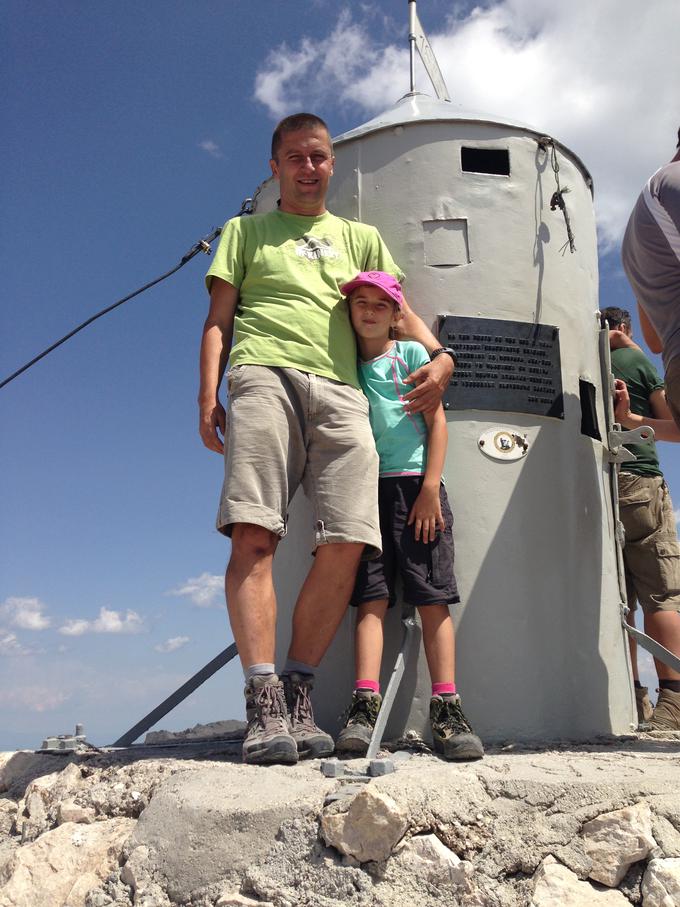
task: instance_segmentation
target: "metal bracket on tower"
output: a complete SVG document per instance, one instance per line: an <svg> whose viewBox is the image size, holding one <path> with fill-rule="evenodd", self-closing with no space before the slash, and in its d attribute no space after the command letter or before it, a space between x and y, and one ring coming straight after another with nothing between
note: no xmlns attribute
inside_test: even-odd
<svg viewBox="0 0 680 907"><path fill-rule="evenodd" d="M632 430L628 430L617 428L615 422L615 426L610 430L607 437L608 443L607 460L612 463L621 463L633 461L637 458L622 445L636 443L644 443L654 439L654 430L649 426L644 425Z"/></svg>
<svg viewBox="0 0 680 907"><path fill-rule="evenodd" d="M418 625L412 612L401 620L404 629L401 648L398 654L372 734L366 757L370 760L374 758L379 748L386 725L404 673L406 663Z"/></svg>
<svg viewBox="0 0 680 907"><path fill-rule="evenodd" d="M450 101L449 93L435 55L418 17L416 9L416 0L409 0L409 35L410 57L410 92L415 92L415 51L417 50L437 96L441 100Z"/></svg>
<svg viewBox="0 0 680 907"><path fill-rule="evenodd" d="M680 672L680 659L659 643L646 634L636 628L631 626L624 619L623 624L625 631L656 659L662 662L676 672Z"/></svg>

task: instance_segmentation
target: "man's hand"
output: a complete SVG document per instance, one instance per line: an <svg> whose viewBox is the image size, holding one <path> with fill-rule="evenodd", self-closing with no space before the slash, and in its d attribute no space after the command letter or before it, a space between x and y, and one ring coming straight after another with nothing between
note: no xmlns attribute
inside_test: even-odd
<svg viewBox="0 0 680 907"><path fill-rule="evenodd" d="M626 422L631 415L630 404L630 398L627 386L622 379L615 379L614 402L614 420L626 428Z"/></svg>
<svg viewBox="0 0 680 907"><path fill-rule="evenodd" d="M422 536L422 542L427 543L435 540L437 527L444 531L445 525L442 513L438 485L430 487L423 485L409 515L408 525L415 523L415 540L419 541Z"/></svg>
<svg viewBox="0 0 680 907"><path fill-rule="evenodd" d="M209 449L218 453L223 454L224 450L223 440L226 428L226 416L225 409L219 401L210 404L201 406L199 414L199 431L204 445Z"/></svg>
<svg viewBox="0 0 680 907"><path fill-rule="evenodd" d="M442 353L431 362L422 366L404 379L404 383L417 385L404 398L409 413L433 413L440 404L443 395L449 384L454 367L451 356Z"/></svg>

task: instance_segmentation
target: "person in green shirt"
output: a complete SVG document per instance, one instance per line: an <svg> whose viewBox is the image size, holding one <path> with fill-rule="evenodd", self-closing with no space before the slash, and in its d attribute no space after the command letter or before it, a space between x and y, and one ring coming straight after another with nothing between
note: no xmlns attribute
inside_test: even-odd
<svg viewBox="0 0 680 907"><path fill-rule="evenodd" d="M368 418L368 403L358 386L356 350L346 302L338 289L358 271L385 270L401 280L402 275L374 227L335 217L324 204L335 161L327 125L313 114L295 114L278 124L272 139L271 170L281 189L278 210L232 220L226 225L207 280L211 303L201 342L199 408L203 444L225 457L225 476L217 524L220 531L231 536L232 550L226 576L226 595L231 627L245 673L248 726L242 750L246 763L295 763L299 757L328 755L333 750L333 739L315 725L309 694L315 671L345 613L362 553L375 554L381 549L377 501L377 456ZM274 671L276 600L272 576L273 557L286 529L288 504L302 483L314 509L314 563L302 587L294 610L291 642L281 680ZM406 305L403 334L424 344L434 359L408 377L414 388L406 397L411 411L430 411L437 406L453 372L453 361L420 319ZM229 357L229 410L226 414L218 393Z"/></svg>
<svg viewBox="0 0 680 907"><path fill-rule="evenodd" d="M622 464L618 479L620 516L625 532L624 560L628 607L627 621L634 626L634 612L639 601L644 613L644 632L680 658L680 553L672 501L660 467L655 441L650 438L646 443L626 445L636 459ZM664 385L652 364L632 338L631 318L628 312L617 307L610 307L601 311L602 326L609 325L612 370L615 377L625 382L629 394L618 398L614 417L625 428L632 429L645 425L653 428L657 441L680 441L680 430L674 422L665 398ZM680 674L655 658L655 665L659 682L659 697L653 714L647 688L641 685L638 670L636 641L630 638L630 646L639 720L658 730L667 729L680 730Z"/></svg>

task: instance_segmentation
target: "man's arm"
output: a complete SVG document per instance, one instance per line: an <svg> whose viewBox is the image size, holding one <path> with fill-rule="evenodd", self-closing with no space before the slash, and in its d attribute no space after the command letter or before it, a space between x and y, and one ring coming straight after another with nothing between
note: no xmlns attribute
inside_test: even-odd
<svg viewBox="0 0 680 907"><path fill-rule="evenodd" d="M443 353L430 363L420 367L405 379L405 383L417 385L404 397L410 412L434 413L440 405L443 394L448 386L454 369L452 357ZM426 348L429 354L442 345L427 327L420 317L415 314L404 299L402 310L403 317L398 324L398 337L418 341Z"/></svg>
<svg viewBox="0 0 680 907"><path fill-rule="evenodd" d="M439 493L447 445L448 437L445 413L440 403L435 411L424 416L428 429L428 446L426 470L421 488L409 515L408 525L415 523L415 538L417 542L421 537L424 543L435 540L437 528L445 529Z"/></svg>
<svg viewBox="0 0 680 907"><path fill-rule="evenodd" d="M628 429L634 429L646 424L654 430L655 440L659 441L680 442L680 428L675 424L665 398L664 389L658 388L650 395L649 402L655 418L650 418L631 412L630 407L630 399L627 393L623 394L619 392L616 394L615 419L624 427Z"/></svg>
<svg viewBox="0 0 680 907"><path fill-rule="evenodd" d="M228 358L232 340L234 317L240 294L235 286L213 275L211 282L209 312L204 325L200 354L200 384L198 400L199 408L199 432L206 447L218 453L223 453L223 442L220 435L224 436L226 415L219 398L219 390Z"/></svg>
<svg viewBox="0 0 680 907"><path fill-rule="evenodd" d="M651 351L656 354L662 353L663 349L663 344L642 306L638 302L637 306L643 335L648 346Z"/></svg>

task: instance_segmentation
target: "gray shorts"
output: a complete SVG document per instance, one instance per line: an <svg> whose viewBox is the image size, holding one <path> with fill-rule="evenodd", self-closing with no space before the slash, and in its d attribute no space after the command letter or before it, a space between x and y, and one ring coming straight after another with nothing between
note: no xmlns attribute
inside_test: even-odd
<svg viewBox="0 0 680 907"><path fill-rule="evenodd" d="M314 547L328 543L365 543L367 556L375 556L381 549L377 496L378 488L378 458L368 416L368 402L361 390L331 379L287 368L240 364L228 372L229 395L225 443L225 477L217 520L217 529L230 536L233 523L257 524L283 538L286 532L288 506L301 482L314 510Z"/></svg>
<svg viewBox="0 0 680 907"><path fill-rule="evenodd" d="M672 503L667 486L662 477L642 476L621 472L618 479L620 517L625 530L625 544L623 552L628 605L631 610L635 609L637 599L645 612L680 610L680 551Z"/></svg>

